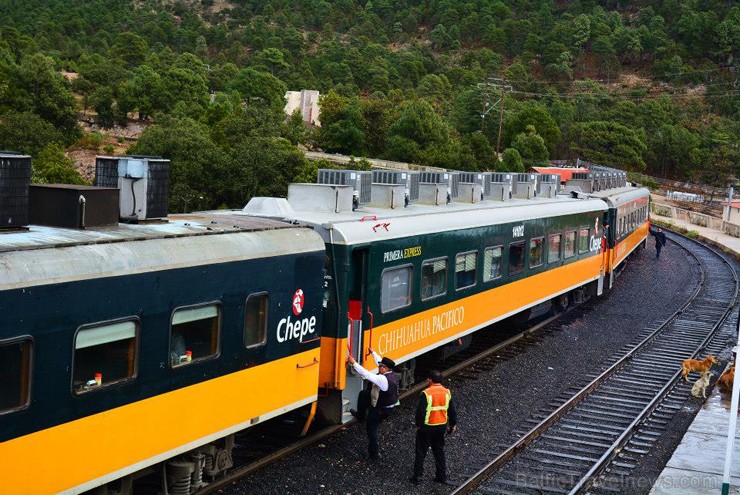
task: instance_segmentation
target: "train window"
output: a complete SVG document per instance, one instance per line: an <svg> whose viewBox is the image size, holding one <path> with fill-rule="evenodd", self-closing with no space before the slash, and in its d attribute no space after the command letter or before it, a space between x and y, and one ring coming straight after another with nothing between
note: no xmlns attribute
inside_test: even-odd
<svg viewBox="0 0 740 495"><path fill-rule="evenodd" d="M88 325L79 329L75 337L72 370L73 389L76 394L81 394L134 378L137 364L136 355L139 324L138 320L120 320L101 324Z"/></svg>
<svg viewBox="0 0 740 495"><path fill-rule="evenodd" d="M583 254L589 251L589 241L590 229L586 228L581 228L579 232L579 253Z"/></svg>
<svg viewBox="0 0 740 495"><path fill-rule="evenodd" d="M543 236L538 238L534 238L530 240L530 260L529 264L530 268L541 266L543 263L543 256L544 240Z"/></svg>
<svg viewBox="0 0 740 495"><path fill-rule="evenodd" d="M265 292L260 294L252 294L248 296L245 306L244 343L246 348L262 345L266 342L268 319L269 297Z"/></svg>
<svg viewBox="0 0 740 495"><path fill-rule="evenodd" d="M576 231L567 231L565 234L564 258L569 258L575 255L576 251Z"/></svg>
<svg viewBox="0 0 740 495"><path fill-rule="evenodd" d="M525 249L525 245L524 241L520 241L509 245L509 275L514 275L519 273L523 271L524 267Z"/></svg>
<svg viewBox="0 0 740 495"><path fill-rule="evenodd" d="M217 355L219 351L218 342L221 314L221 308L217 303L204 305L179 308L175 310L172 317L170 339L170 363L172 367L186 365L197 360L203 359Z"/></svg>
<svg viewBox="0 0 740 495"><path fill-rule="evenodd" d="M447 288L447 283L448 261L446 257L442 259L431 260L425 261L422 265L421 299L426 300L446 294Z"/></svg>
<svg viewBox="0 0 740 495"><path fill-rule="evenodd" d="M477 252L469 252L456 255L455 280L455 288L460 289L474 286L476 284L477 264Z"/></svg>
<svg viewBox="0 0 740 495"><path fill-rule="evenodd" d="M381 278L381 312L387 312L411 305L411 294L412 268L410 264L405 266L388 269L383 271Z"/></svg>
<svg viewBox="0 0 740 495"><path fill-rule="evenodd" d="M486 282L502 277L502 268L503 246L497 246L486 248L484 252L483 271L483 280Z"/></svg>
<svg viewBox="0 0 740 495"><path fill-rule="evenodd" d="M28 337L20 340L8 341L0 343L0 415L26 408L30 401L30 389L32 362L32 342Z"/></svg>
<svg viewBox="0 0 740 495"><path fill-rule="evenodd" d="M551 234L548 239L548 263L552 263L557 262L560 258L560 251L562 238L562 234Z"/></svg>

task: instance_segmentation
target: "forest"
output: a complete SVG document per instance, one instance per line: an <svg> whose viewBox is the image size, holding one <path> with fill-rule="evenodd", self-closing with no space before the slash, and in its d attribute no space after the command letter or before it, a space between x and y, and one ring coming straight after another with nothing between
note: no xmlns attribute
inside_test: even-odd
<svg viewBox="0 0 740 495"><path fill-rule="evenodd" d="M308 149L462 170L519 170L554 159L580 159L652 176L726 187L740 178L740 92L739 84L740 3L716 0L560 0L178 0L6 0L0 4L0 148L32 155L34 182L85 182L66 153L77 148L111 152L100 144L107 129L138 123L145 129L126 152L162 156L171 159L171 210L180 212L197 203L200 208L241 207L254 195L285 195L288 182L312 179L321 163L307 162L302 150ZM305 126L298 113L285 117L285 92L312 88L321 92L321 127ZM95 131L82 129L80 115L93 115Z"/></svg>

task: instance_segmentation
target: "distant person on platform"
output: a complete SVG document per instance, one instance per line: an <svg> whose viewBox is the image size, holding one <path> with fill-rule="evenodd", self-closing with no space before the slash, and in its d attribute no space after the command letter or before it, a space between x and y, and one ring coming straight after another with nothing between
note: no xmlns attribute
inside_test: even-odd
<svg viewBox="0 0 740 495"><path fill-rule="evenodd" d="M381 358L371 347L369 349L378 367L378 373L374 374L365 369L350 355L347 361L361 377L369 382L370 386L360 393L358 399L358 410L350 410L351 414L360 422L365 421L368 440L368 453L370 461L379 459L378 430L379 424L389 417L398 403L399 377L394 372L396 362L386 357Z"/></svg>
<svg viewBox="0 0 740 495"><path fill-rule="evenodd" d="M656 231L651 228L649 231L650 234L655 237L656 259L660 258L661 249L666 245L666 235L660 227Z"/></svg>
<svg viewBox="0 0 740 495"><path fill-rule="evenodd" d="M454 432L457 428L457 418L455 406L452 400L450 391L442 385L442 374L438 371L431 371L428 381L428 387L422 393L416 411L416 422L417 430L416 435L414 471L410 481L415 484L419 484L424 468L424 462L430 446L434 455L436 468L434 481L440 483L447 484L446 462L444 451L445 434Z"/></svg>

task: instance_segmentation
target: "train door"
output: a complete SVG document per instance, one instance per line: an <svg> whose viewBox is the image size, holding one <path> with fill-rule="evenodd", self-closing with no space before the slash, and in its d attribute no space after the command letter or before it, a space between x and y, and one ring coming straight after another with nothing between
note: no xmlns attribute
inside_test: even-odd
<svg viewBox="0 0 740 495"><path fill-rule="evenodd" d="M355 249L352 253L350 270L348 312L348 325L347 332L349 352L359 363L363 363L364 346L363 337L363 311L367 304L368 249ZM344 394L345 402L352 408L356 408L357 397L363 386L363 380L350 369L346 379Z"/></svg>
<svg viewBox="0 0 740 495"><path fill-rule="evenodd" d="M368 249L353 250L350 273L350 284L348 311L349 329L348 340L350 347L350 352L357 361L362 363L363 341L363 310L367 303L366 298L367 271L368 265Z"/></svg>

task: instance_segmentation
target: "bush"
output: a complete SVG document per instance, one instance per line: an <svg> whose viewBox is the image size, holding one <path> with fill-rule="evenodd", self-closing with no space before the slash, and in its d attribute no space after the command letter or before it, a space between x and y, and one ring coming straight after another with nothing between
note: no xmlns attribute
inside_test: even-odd
<svg viewBox="0 0 740 495"><path fill-rule="evenodd" d="M108 154L113 154L115 150L114 146L109 144L104 147L104 151Z"/></svg>
<svg viewBox="0 0 740 495"><path fill-rule="evenodd" d="M92 133L86 133L80 138L76 144L76 146L83 149L87 149L95 151L99 150L103 142L103 135L97 131Z"/></svg>

